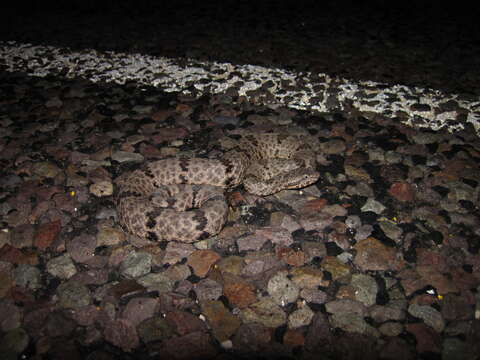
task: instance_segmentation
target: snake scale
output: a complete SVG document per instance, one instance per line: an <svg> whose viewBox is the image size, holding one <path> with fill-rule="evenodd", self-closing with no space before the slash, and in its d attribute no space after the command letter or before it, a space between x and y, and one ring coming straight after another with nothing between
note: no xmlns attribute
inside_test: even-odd
<svg viewBox="0 0 480 360"><path fill-rule="evenodd" d="M145 164L142 168L122 176L117 182L119 186L117 206L120 224L128 231L138 236L156 240L191 242L207 238L218 233L222 228L227 218L228 206L224 195L225 189L230 189L242 184L247 191L255 195L266 196L285 189L302 188L317 181L320 175L315 169L315 153L300 136L277 133L252 133L242 137L238 142L238 146L228 151L219 159L194 158L183 157L162 159Z"/></svg>

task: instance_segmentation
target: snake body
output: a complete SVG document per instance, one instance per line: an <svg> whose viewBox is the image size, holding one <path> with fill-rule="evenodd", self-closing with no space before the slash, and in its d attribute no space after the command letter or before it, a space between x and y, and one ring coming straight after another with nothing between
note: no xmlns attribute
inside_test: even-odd
<svg viewBox="0 0 480 360"><path fill-rule="evenodd" d="M163 159L148 163L142 168L125 175L119 180L118 205L119 221L125 229L136 235L157 240L192 242L217 234L222 228L226 220L228 208L224 194L224 190L243 184L247 191L256 195L265 196L286 189L300 188L314 183L320 175L315 169L315 152L297 136L274 133L262 134L248 134L240 139L237 147L229 151L220 159L192 158L181 157Z"/></svg>

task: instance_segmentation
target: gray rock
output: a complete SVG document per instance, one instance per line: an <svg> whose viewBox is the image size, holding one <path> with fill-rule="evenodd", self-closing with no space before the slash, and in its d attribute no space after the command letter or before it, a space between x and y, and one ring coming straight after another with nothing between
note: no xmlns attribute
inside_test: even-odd
<svg viewBox="0 0 480 360"><path fill-rule="evenodd" d="M136 278L140 276L148 274L151 271L152 255L149 253L132 251L132 252L128 254L126 258L121 262L120 267L120 272L125 276L129 278Z"/></svg>
<svg viewBox="0 0 480 360"><path fill-rule="evenodd" d="M288 327L292 329L297 328L302 326L306 326L310 324L312 320L315 313L306 305L303 305L303 306L291 313L288 318Z"/></svg>
<svg viewBox="0 0 480 360"><path fill-rule="evenodd" d="M59 305L65 308L75 308L90 305L92 298L91 294L89 290L86 286L75 281L70 280L62 284L57 288L57 292L59 299Z"/></svg>
<svg viewBox="0 0 480 360"><path fill-rule="evenodd" d="M411 304L408 308L408 313L413 316L422 319L425 323L427 325L431 327L440 334L445 328L445 323L441 313L432 307L424 305Z"/></svg>
<svg viewBox="0 0 480 360"><path fill-rule="evenodd" d="M32 290L36 290L42 287L41 278L41 273L38 268L31 265L25 264L19 264L13 271L13 275L14 281L17 285Z"/></svg>
<svg viewBox="0 0 480 360"><path fill-rule="evenodd" d="M381 214L386 208L384 205L377 201L372 198L368 198L365 204L362 206L361 211L364 212L371 211L377 214Z"/></svg>
<svg viewBox="0 0 480 360"><path fill-rule="evenodd" d="M111 155L112 160L118 161L120 163L132 162L136 163L140 163L144 161L144 159L143 155L136 153L122 151L118 151L114 153Z"/></svg>
<svg viewBox="0 0 480 360"><path fill-rule="evenodd" d="M351 285L355 290L355 296L356 300L362 302L364 305L369 306L376 304L376 298L378 290L378 286L375 279L373 277L363 274L354 274L351 281Z"/></svg>
<svg viewBox="0 0 480 360"><path fill-rule="evenodd" d="M296 301L299 295L299 289L297 285L287 277L289 272L283 271L278 271L268 282L267 289L273 300L276 304L283 306Z"/></svg>
<svg viewBox="0 0 480 360"><path fill-rule="evenodd" d="M52 259L47 263L47 271L53 276L57 277L61 279L69 279L78 272L71 258L68 254L65 254Z"/></svg>

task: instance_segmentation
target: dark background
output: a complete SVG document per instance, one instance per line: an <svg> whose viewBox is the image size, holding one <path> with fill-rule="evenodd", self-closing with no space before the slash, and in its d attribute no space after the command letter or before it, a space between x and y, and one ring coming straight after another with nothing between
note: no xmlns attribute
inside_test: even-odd
<svg viewBox="0 0 480 360"><path fill-rule="evenodd" d="M349 0L309 1L279 1L267 0L245 1L222 0L210 1L187 0L165 1L112 1L61 1L11 2L4 9L0 26L0 39L68 47L76 49L89 48L118 51L146 53L159 56L180 57L279 67L292 70L322 72L358 80L367 80L433 87L449 92L457 92L480 95L480 16L477 8L462 2L414 1L359 1Z"/></svg>

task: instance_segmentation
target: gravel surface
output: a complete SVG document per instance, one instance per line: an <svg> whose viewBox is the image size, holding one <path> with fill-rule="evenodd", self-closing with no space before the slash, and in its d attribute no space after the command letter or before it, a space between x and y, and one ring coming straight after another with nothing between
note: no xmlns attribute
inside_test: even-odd
<svg viewBox="0 0 480 360"><path fill-rule="evenodd" d="M97 13L89 1L66 8L39 7L12 14L2 32L0 54L0 352L4 358L98 359L137 358L178 359L315 359L478 359L480 336L480 196L480 141L475 131L478 105L478 57L457 57L478 52L474 37L456 42L458 24L437 9L436 25L422 22L428 2L405 11L400 6L387 9L371 8L369 26L360 26L368 11L359 6L343 7L327 1L317 17L306 7L277 7L270 1L229 7L229 14L218 3L192 7L189 1L172 2L162 7L105 4ZM117 223L115 178L149 161L175 156L218 156L217 140L241 130L270 131L285 127L305 131L315 138L320 181L302 190L286 190L264 198L250 195L241 186L228 193L230 209L227 223L219 235L196 243L154 242L127 234ZM391 23L391 18L410 19L411 29L401 22ZM473 30L468 14L461 32ZM311 100L323 83L323 99ZM24 14L22 25L7 26ZM168 16L156 27L163 10ZM357 97L347 90L357 85ZM366 101L369 88L375 101Z"/></svg>

